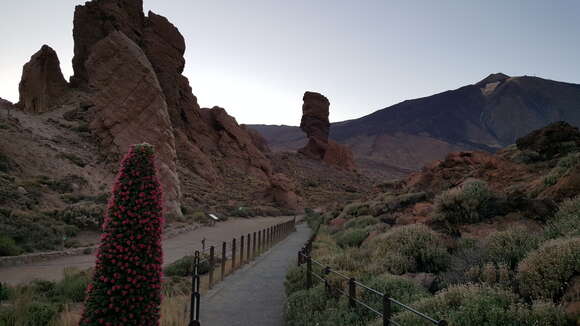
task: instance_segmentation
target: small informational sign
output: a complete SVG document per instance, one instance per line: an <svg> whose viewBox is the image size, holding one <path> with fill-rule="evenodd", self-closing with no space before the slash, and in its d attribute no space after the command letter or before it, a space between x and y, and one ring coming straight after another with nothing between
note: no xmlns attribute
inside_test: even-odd
<svg viewBox="0 0 580 326"><path fill-rule="evenodd" d="M210 217L215 221L219 221L219 217L218 217L214 214L209 214Z"/></svg>

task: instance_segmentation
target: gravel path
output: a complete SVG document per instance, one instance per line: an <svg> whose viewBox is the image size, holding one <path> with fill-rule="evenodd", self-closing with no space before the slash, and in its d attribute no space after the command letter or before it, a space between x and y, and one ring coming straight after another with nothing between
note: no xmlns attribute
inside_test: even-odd
<svg viewBox="0 0 580 326"><path fill-rule="evenodd" d="M202 300L200 308L201 324L209 326L281 326L285 324L283 316L285 303L284 280L288 269L292 264L296 264L297 251L307 242L311 230L304 224L297 225L297 231L250 264L230 276L205 295L202 295Z"/></svg>
<svg viewBox="0 0 580 326"><path fill-rule="evenodd" d="M216 245L220 244L224 241L231 241L233 237L237 237L286 221L289 217L261 217L263 218L241 219L231 219L227 221L218 223L215 227L203 227L190 232L181 234L163 242L164 258L164 263L169 264L182 257L191 253L196 249L201 249L201 239L206 238L206 246ZM30 264L0 268L0 282L4 282L12 285L29 281L34 279L55 280L62 278L64 269L72 267L84 269L94 266L95 259L95 255L83 255L79 256L71 256L59 258L45 262L32 263Z"/></svg>

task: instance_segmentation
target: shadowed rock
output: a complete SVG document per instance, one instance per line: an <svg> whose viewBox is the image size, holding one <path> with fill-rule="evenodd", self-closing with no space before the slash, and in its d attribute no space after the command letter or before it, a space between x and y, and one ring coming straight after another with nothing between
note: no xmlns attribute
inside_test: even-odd
<svg viewBox="0 0 580 326"><path fill-rule="evenodd" d="M68 85L62 74L58 57L55 51L47 45L43 45L41 49L31 57L30 61L24 66L21 80L19 86L20 97L17 106L27 112L34 113L41 113L49 111L52 107L60 102L61 98L68 90Z"/></svg>
<svg viewBox="0 0 580 326"><path fill-rule="evenodd" d="M88 74L88 86L96 91L92 94L92 101L95 105L94 112L95 116L90 126L101 142L101 146L111 153L119 154L124 152L131 144L147 142L155 146L157 153L157 164L164 191L165 203L169 213L179 214L180 184L177 172L175 141L164 95L152 66L143 52L134 42L121 32L111 32L109 36L94 45L85 64L85 70Z"/></svg>

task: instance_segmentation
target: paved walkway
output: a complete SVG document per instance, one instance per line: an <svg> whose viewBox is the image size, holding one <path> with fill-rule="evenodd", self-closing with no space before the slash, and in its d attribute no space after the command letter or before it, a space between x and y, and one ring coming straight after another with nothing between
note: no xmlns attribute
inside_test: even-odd
<svg viewBox="0 0 580 326"><path fill-rule="evenodd" d="M206 295L202 295L200 317L202 326L284 326L284 308L285 302L284 281L287 271L292 264L296 264L297 253L307 240L311 232L305 224L297 225L297 232L292 234L249 265L239 270L218 285Z"/></svg>
<svg viewBox="0 0 580 326"><path fill-rule="evenodd" d="M233 237L237 237L266 228L273 225L281 223L289 219L289 217L264 217L248 219L238 218L219 223L213 227L202 227L187 233L184 233L170 239L164 240L163 244L164 256L164 264L169 264L182 257L190 254L197 249L201 249L201 239L206 238L206 246L219 245L224 241L231 241ZM94 255L67 256L48 261L8 267L4 267L0 268L0 281L7 283L12 285L30 281L34 279L53 280L60 280L63 276L63 272L65 268L75 267L81 269L85 269L94 266L95 259Z"/></svg>

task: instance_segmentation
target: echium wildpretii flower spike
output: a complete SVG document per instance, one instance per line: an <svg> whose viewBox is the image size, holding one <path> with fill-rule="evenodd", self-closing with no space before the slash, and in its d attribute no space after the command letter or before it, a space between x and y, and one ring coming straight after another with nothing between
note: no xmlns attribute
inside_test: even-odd
<svg viewBox="0 0 580 326"><path fill-rule="evenodd" d="M149 326L159 325L161 296L162 266L162 251L161 242L163 219L161 187L156 175L154 147L148 144L131 145L130 150L122 161L109 203L103 229L100 246L97 253L96 267L92 283L88 286L84 312L79 325L108 325L112 326L129 325Z"/></svg>

